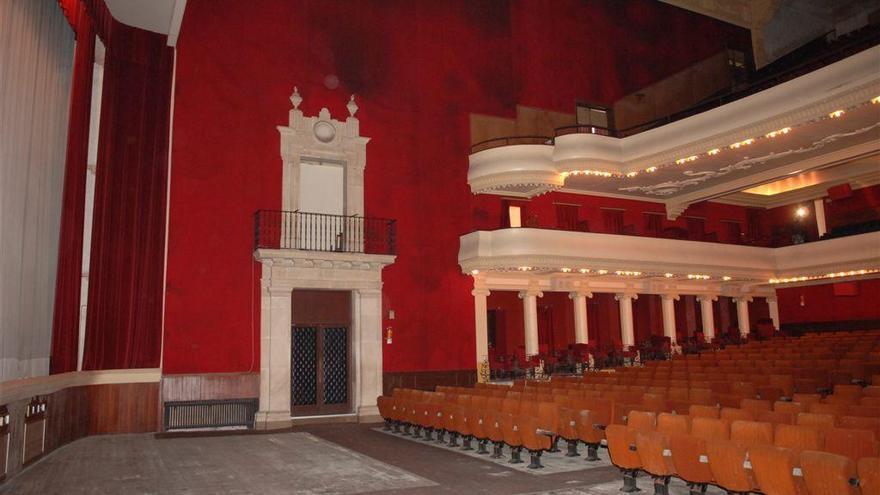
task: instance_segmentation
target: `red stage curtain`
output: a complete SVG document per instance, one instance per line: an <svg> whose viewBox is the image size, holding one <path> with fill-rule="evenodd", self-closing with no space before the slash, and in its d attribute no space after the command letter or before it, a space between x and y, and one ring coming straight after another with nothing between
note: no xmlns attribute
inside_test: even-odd
<svg viewBox="0 0 880 495"><path fill-rule="evenodd" d="M65 169L59 249L56 283L50 373L61 373L76 370L77 364L84 209L87 169L88 139L95 43L95 34L90 16L86 15L84 4L67 0L60 3L75 32L76 42L70 101L67 150Z"/></svg>
<svg viewBox="0 0 880 495"><path fill-rule="evenodd" d="M128 27L114 22L109 34L104 73L104 84L97 170L84 364L83 369L100 369L157 367L160 361L168 140L173 52L166 44L165 36Z"/></svg>

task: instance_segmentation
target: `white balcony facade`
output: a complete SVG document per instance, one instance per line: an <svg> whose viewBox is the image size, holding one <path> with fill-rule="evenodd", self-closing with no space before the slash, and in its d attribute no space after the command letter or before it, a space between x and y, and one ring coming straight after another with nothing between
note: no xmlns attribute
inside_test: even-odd
<svg viewBox="0 0 880 495"><path fill-rule="evenodd" d="M586 343L586 299L597 293L614 293L620 304L622 341L626 345L633 345L632 301L640 294L656 294L662 297L664 334L674 341L676 334L673 301L684 295L696 295L700 301L706 338L714 338L712 303L719 295L736 299L741 334L748 335L748 305L756 297L766 297L775 326L780 327L775 288L781 286L825 283L880 276L880 231L780 248L770 248L633 236L523 228L511 228L493 231L478 231L461 236L458 260L463 273L471 275L474 284L477 369L487 366L486 298L493 291L517 291L523 300L526 342L537 342L537 321L533 309L536 299L548 291L567 292L574 303L575 334L581 343Z"/></svg>
<svg viewBox="0 0 880 495"><path fill-rule="evenodd" d="M795 174L876 155L880 148L880 47L874 47L815 71L704 112L623 138L580 132L559 135L547 144L515 144L482 150L470 155L468 179L472 192L531 197L553 190L663 202L671 219L677 217L689 204L718 197Z"/></svg>

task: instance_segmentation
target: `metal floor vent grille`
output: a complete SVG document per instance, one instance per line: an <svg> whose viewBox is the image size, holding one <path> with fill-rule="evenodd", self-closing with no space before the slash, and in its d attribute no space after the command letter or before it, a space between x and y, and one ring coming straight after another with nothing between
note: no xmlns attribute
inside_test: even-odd
<svg viewBox="0 0 880 495"><path fill-rule="evenodd" d="M187 429L233 427L242 427L253 428L255 415L258 408L258 399L231 399L223 400L177 401L164 403L164 431Z"/></svg>

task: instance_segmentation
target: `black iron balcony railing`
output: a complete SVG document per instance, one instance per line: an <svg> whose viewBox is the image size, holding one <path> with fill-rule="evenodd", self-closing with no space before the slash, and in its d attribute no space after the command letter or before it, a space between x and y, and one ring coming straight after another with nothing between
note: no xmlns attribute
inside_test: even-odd
<svg viewBox="0 0 880 495"><path fill-rule="evenodd" d="M389 219L289 211L258 210L255 214L255 248L288 249L315 251L357 253L388 255L395 254L396 230L395 220Z"/></svg>

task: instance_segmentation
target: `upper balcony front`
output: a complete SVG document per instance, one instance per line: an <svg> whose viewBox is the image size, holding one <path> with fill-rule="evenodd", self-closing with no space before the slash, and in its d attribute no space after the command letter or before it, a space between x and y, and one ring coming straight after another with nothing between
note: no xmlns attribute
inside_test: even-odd
<svg viewBox="0 0 880 495"><path fill-rule="evenodd" d="M880 47L875 46L830 65L729 103L664 125L620 138L601 134L594 127L578 126L557 129L555 137L506 138L476 145L469 159L468 179L472 192L531 197L554 190L664 202L668 218L675 218L690 204L727 195L799 174L813 172L856 160L874 160L880 150Z"/></svg>

